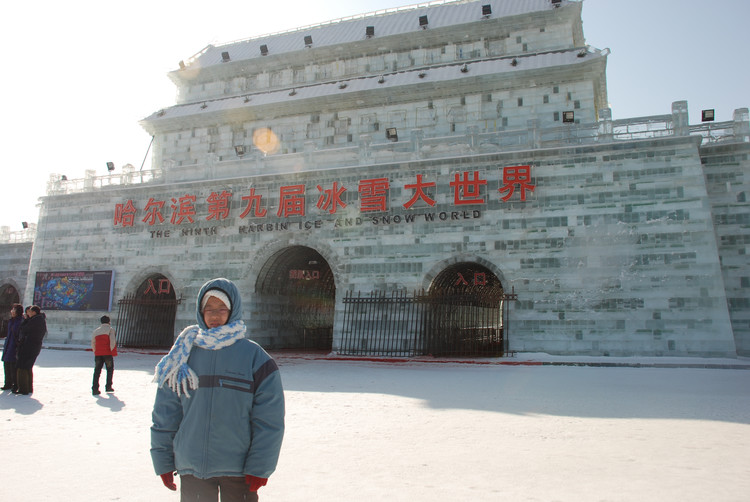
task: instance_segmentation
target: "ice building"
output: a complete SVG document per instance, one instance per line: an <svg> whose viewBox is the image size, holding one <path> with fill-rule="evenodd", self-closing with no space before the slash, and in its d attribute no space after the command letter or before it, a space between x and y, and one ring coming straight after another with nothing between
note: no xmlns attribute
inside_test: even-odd
<svg viewBox="0 0 750 502"><path fill-rule="evenodd" d="M558 354L735 356L750 354L750 270L747 257L750 131L747 108L737 108L733 121L690 123L686 101L674 101L671 114L615 120L607 106L606 62L609 51L586 45L581 18L582 3L563 0L458 0L406 6L205 48L168 74L177 88L177 100L143 119L142 126L153 136L152 167L66 181L53 175L41 209L27 277L5 272L5 284L16 287L26 304L38 303L47 311L50 342L83 343L103 310L110 313L123 346L166 347L183 327L194 322L194 298L204 281L219 276L231 278L242 288L250 334L267 348L388 356L500 355L520 351Z"/></svg>

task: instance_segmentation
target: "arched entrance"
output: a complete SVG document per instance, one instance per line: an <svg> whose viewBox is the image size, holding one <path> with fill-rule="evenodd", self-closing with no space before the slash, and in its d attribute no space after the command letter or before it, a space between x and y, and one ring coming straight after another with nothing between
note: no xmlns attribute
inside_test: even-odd
<svg viewBox="0 0 750 502"><path fill-rule="evenodd" d="M274 349L317 350L330 351L332 346L333 323L335 299L335 282L330 266L320 253L309 247L296 245L282 249L269 258L259 273L256 288L260 310L258 314L264 337L263 346Z"/></svg>
<svg viewBox="0 0 750 502"><path fill-rule="evenodd" d="M424 351L435 356L499 356L503 354L504 344L504 327L503 310L504 294L502 286L497 276L485 266L472 262L460 262L447 267L435 277L424 300L427 304L424 314Z"/></svg>
<svg viewBox="0 0 750 502"><path fill-rule="evenodd" d="M177 307L179 300L176 299L175 292L168 278L160 274L153 274L143 281L134 294L129 295L118 301L119 311L118 321L115 326L119 346L123 347L144 348L170 348L174 340L174 329Z"/></svg>
<svg viewBox="0 0 750 502"><path fill-rule="evenodd" d="M20 303L20 297L16 288L13 285L5 284L0 287L0 318L2 322L0 329L0 337L5 337L7 334L7 324L10 318L10 314L11 306L16 303Z"/></svg>

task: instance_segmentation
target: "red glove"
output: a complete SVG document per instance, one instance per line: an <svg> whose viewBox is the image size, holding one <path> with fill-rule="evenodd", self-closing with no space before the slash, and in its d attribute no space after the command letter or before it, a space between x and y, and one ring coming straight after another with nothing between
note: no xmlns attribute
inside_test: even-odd
<svg viewBox="0 0 750 502"><path fill-rule="evenodd" d="M268 480L267 478L263 478L257 477L250 475L246 475L246 483L249 487L249 492L257 492L259 488L266 485Z"/></svg>
<svg viewBox="0 0 750 502"><path fill-rule="evenodd" d="M175 491L177 490L177 486L174 482L173 472L169 472L167 473L161 474L160 476L165 487L166 487L170 490Z"/></svg>

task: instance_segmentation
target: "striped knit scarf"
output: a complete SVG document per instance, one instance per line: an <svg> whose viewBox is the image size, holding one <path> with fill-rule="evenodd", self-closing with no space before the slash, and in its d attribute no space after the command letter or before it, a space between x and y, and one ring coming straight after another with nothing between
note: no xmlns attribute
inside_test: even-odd
<svg viewBox="0 0 750 502"><path fill-rule="evenodd" d="M226 347L245 337L246 327L242 320L238 320L219 327L206 330L200 329L197 324L185 328L177 338L168 354L162 358L155 368L154 382L161 386L165 384L179 395L183 392L186 397L190 398L189 389L198 389L198 375L189 367L187 363L191 350L194 345L205 349L216 350Z"/></svg>

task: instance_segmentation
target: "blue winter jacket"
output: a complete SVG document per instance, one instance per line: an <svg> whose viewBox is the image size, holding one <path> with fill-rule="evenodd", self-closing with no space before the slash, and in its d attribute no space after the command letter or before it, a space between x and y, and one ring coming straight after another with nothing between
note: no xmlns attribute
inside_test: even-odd
<svg viewBox="0 0 750 502"><path fill-rule="evenodd" d="M267 479L276 468L284 431L284 398L280 375L276 363L257 343L247 339L243 339L216 351L193 346L187 363L199 376L199 386L187 397L183 394L179 396L167 386L160 386L157 391L152 417L151 438L151 455L156 475L176 471L180 474L189 474L203 479L221 476L243 476L248 474ZM241 300L235 285L227 279L216 279L204 284L199 293L197 303L199 307L205 291L216 288L226 292L232 304L229 322L242 319ZM207 328L198 307L197 318L201 329Z"/></svg>
<svg viewBox="0 0 750 502"><path fill-rule="evenodd" d="M8 328L3 350L2 361L7 362L16 362L17 358L17 345L20 326L23 319L20 315L9 319L8 324Z"/></svg>

